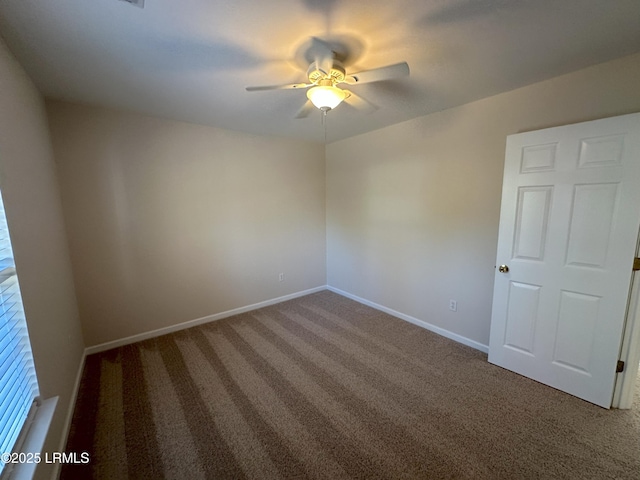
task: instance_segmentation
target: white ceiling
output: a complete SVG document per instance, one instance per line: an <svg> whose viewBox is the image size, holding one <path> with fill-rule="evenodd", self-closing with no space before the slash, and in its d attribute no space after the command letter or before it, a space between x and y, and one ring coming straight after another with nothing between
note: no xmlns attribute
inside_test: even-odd
<svg viewBox="0 0 640 480"><path fill-rule="evenodd" d="M412 74L402 79L351 87L353 91L380 107L373 114L364 114L345 104L328 113L327 138L330 142L468 102L640 51L640 0L162 0L146 0L144 10L118 0L0 0L0 34L46 97L122 109L258 134L269 134L319 141L325 139L319 111L304 119L293 118L306 99L304 90L245 92L245 86L305 81L304 67L299 64L300 48L312 36L343 41L353 47L347 71L351 73L407 60Z"/></svg>

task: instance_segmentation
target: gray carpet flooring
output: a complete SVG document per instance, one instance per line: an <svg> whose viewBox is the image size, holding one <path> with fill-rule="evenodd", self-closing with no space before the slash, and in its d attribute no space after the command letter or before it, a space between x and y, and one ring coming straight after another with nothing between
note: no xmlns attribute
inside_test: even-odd
<svg viewBox="0 0 640 480"><path fill-rule="evenodd" d="M88 465L64 465L60 478L133 479L242 479L311 478L440 479L445 478L510 479L519 478L640 479L640 399L637 394L633 410L608 411L487 363L486 355L328 291L324 291L259 310L87 357L66 451L91 453Z"/></svg>

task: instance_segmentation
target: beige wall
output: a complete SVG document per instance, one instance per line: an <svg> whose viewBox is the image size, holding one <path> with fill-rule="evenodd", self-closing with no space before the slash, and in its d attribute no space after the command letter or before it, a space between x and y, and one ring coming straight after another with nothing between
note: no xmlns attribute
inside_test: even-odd
<svg viewBox="0 0 640 480"><path fill-rule="evenodd" d="M0 39L0 185L5 205L40 389L43 397L60 396L59 402L45 446L45 451L58 451L61 439L67 434L63 430L84 348L79 321L55 168L51 148L44 105L39 93ZM50 478L52 465L41 465L37 472L37 478Z"/></svg>
<svg viewBox="0 0 640 480"><path fill-rule="evenodd" d="M324 150L319 144L256 136L219 129L52 101L47 105L67 224L79 306L87 346L96 345L324 285L326 281L325 264L325 183ZM278 281L279 272L286 274L283 283Z"/></svg>
<svg viewBox="0 0 640 480"><path fill-rule="evenodd" d="M640 55L634 55L476 102L331 144L327 148L327 283L331 286L445 329L484 345L488 344L504 157L505 137L510 134L615 115L640 111ZM458 300L458 312L449 312L449 299Z"/></svg>

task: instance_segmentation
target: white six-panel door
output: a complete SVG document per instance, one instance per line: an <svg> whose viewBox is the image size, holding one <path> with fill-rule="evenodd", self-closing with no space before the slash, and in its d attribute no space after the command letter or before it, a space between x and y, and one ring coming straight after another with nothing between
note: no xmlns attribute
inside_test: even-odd
<svg viewBox="0 0 640 480"><path fill-rule="evenodd" d="M490 340L489 362L493 363L607 408L611 406L634 257L640 224L640 113L509 136L507 141ZM499 272L499 265L508 266L508 272Z"/></svg>

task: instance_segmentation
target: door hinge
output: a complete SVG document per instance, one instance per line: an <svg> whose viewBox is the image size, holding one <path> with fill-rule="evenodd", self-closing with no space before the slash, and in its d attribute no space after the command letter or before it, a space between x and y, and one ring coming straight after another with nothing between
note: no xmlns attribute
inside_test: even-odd
<svg viewBox="0 0 640 480"><path fill-rule="evenodd" d="M616 369L616 373L622 373L624 370L625 362L620 360L617 361Z"/></svg>
<svg viewBox="0 0 640 480"><path fill-rule="evenodd" d="M635 257L633 262L633 266L632 270L635 271L639 271L640 269L640 257Z"/></svg>

